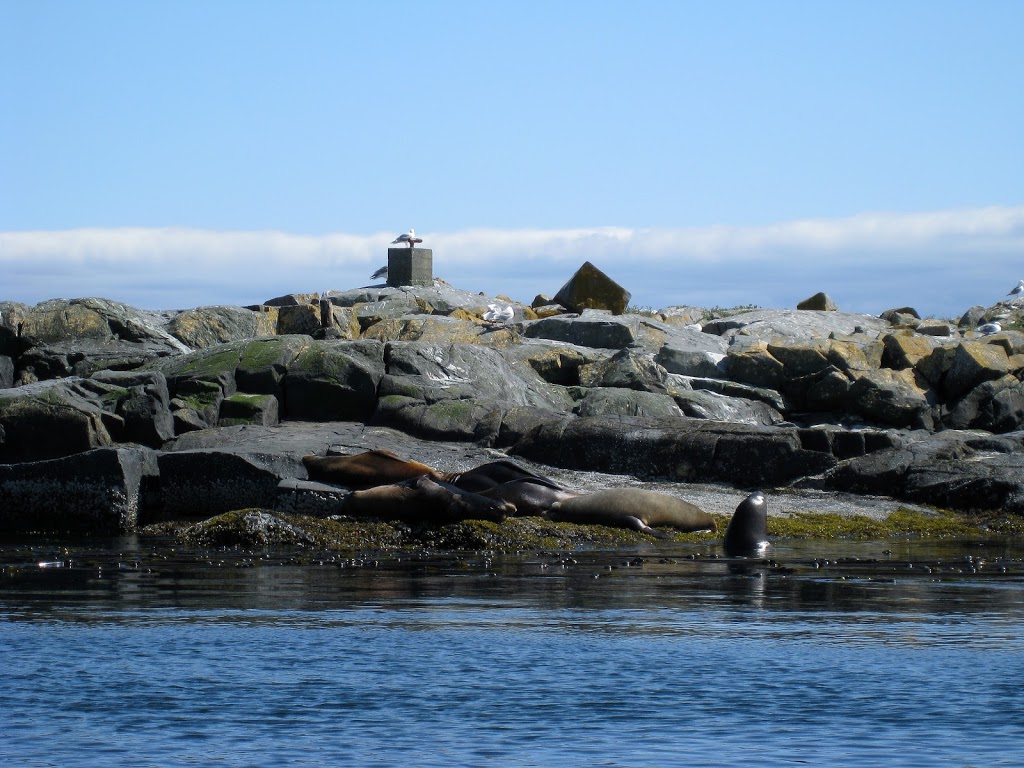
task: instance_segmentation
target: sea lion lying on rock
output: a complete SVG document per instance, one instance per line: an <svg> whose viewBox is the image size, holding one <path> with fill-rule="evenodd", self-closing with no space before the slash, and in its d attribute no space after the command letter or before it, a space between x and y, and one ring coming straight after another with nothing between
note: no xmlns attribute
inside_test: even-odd
<svg viewBox="0 0 1024 768"><path fill-rule="evenodd" d="M515 516L537 516L545 514L554 503L574 498L577 494L567 491L554 483L538 477L512 480L479 492L482 495L512 503L516 508Z"/></svg>
<svg viewBox="0 0 1024 768"><path fill-rule="evenodd" d="M724 553L731 557L748 557L761 555L769 545L767 534L767 506L764 494L760 491L755 491L737 506L727 528L724 541Z"/></svg>
<svg viewBox="0 0 1024 768"><path fill-rule="evenodd" d="M438 480L442 479L440 473L428 466L415 461L403 460L392 452L384 450L371 450L360 454L339 456L322 456L308 455L303 457L302 461L311 480L345 486L349 488L359 489L390 484L417 477L426 476Z"/></svg>
<svg viewBox="0 0 1024 768"><path fill-rule="evenodd" d="M654 530L653 526L669 526L684 532L704 530L717 531L717 526L712 517L696 506L673 496L648 490L631 488L617 488L581 495L553 503L546 516L553 521L586 524L598 524L628 528L664 539L668 534Z"/></svg>
<svg viewBox="0 0 1024 768"><path fill-rule="evenodd" d="M477 493L496 487L505 483L520 480L535 480L544 482L553 487L560 487L548 478L532 472L518 465L511 461L502 459L487 463L463 472L449 473L444 476L445 480L463 489Z"/></svg>
<svg viewBox="0 0 1024 768"><path fill-rule="evenodd" d="M382 520L399 520L410 523L450 523L467 519L486 520L500 522L508 515L515 514L515 507L510 503L465 491L451 484L422 475L411 479L352 492L346 499L342 510L345 514L378 518Z"/></svg>

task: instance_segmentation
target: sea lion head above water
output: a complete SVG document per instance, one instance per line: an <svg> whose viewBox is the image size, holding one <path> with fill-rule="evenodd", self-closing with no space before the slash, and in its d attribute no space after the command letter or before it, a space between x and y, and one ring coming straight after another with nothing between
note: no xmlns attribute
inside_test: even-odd
<svg viewBox="0 0 1024 768"><path fill-rule="evenodd" d="M730 521L725 534L724 549L726 555L732 557L752 557L762 555L769 545L767 531L767 501L762 491L754 491L738 505Z"/></svg>

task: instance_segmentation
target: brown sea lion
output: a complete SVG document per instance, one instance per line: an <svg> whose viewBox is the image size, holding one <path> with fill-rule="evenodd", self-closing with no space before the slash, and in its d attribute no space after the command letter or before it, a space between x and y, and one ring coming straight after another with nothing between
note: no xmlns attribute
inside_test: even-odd
<svg viewBox="0 0 1024 768"><path fill-rule="evenodd" d="M555 502L563 501L574 497L578 494L567 491L556 484L541 478L525 478L506 482L479 492L482 495L511 503L516 507L515 516L535 516L545 514Z"/></svg>
<svg viewBox="0 0 1024 768"><path fill-rule="evenodd" d="M508 460L502 459L484 464L464 472L449 473L444 476L444 480L466 490L478 493L505 483L518 480L538 480L549 484L553 487L559 487L548 478L532 472Z"/></svg>
<svg viewBox="0 0 1024 768"><path fill-rule="evenodd" d="M355 491L346 498L343 512L350 515L374 517L385 520L400 520L412 523L448 523L467 519L488 520L499 522L516 511L512 504L465 491L447 483L423 475L399 482Z"/></svg>
<svg viewBox="0 0 1024 768"><path fill-rule="evenodd" d="M769 545L767 531L767 505L765 495L760 491L755 491L738 505L728 525L724 540L724 550L726 555L732 557L750 557L762 555Z"/></svg>
<svg viewBox="0 0 1024 768"><path fill-rule="evenodd" d="M440 480L440 474L432 468L421 463L402 459L390 451L382 450L371 450L360 454L340 456L323 456L307 455L302 459L311 480L345 486L354 489L369 488L379 485L385 485L420 476L426 476Z"/></svg>
<svg viewBox="0 0 1024 768"><path fill-rule="evenodd" d="M617 488L582 495L552 504L548 514L549 519L560 522L570 522L584 524L598 524L628 528L662 538L669 534L654 530L653 526L669 526L685 532L704 530L716 531L717 527L712 517L696 506L674 496L642 489L628 488Z"/></svg>

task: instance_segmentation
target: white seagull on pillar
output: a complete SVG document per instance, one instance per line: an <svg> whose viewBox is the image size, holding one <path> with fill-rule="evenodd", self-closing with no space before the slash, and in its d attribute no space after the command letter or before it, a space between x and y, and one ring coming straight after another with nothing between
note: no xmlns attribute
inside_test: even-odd
<svg viewBox="0 0 1024 768"><path fill-rule="evenodd" d="M414 228L410 228L408 233L399 235L391 244L396 244L407 243L411 249L415 244L423 242L421 238L416 237Z"/></svg>

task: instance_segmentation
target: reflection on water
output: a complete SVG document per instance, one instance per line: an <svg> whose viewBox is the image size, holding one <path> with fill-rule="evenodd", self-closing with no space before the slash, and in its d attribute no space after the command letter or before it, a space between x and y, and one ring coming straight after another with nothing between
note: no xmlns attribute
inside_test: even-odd
<svg viewBox="0 0 1024 768"><path fill-rule="evenodd" d="M16 546L0 547L0 653L7 671L0 692L0 764L29 766L117 764L164 765L745 765L1020 765L1024 707L1019 681L1024 668L1024 551L1021 541L778 543L769 561L728 560L705 547L677 545L613 552L372 556L353 559L318 553L160 550L128 537L106 547L60 548Z"/></svg>

